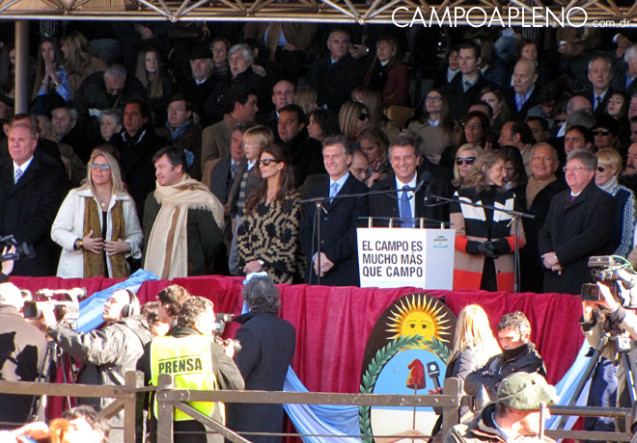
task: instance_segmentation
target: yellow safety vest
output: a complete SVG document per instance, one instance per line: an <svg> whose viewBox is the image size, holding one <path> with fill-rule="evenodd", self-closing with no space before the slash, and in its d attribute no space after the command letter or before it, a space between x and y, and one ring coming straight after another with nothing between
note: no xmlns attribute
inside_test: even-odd
<svg viewBox="0 0 637 443"><path fill-rule="evenodd" d="M174 388L193 390L218 390L217 381L213 371L211 349L212 337L200 335L190 335L185 337L178 338L169 336L155 337L151 343L151 385L157 386L159 374L173 374ZM215 406L214 402L188 402L188 404L206 416L212 416ZM193 420L189 415L175 408L174 421ZM157 403L156 398L153 402L153 411L157 418Z"/></svg>

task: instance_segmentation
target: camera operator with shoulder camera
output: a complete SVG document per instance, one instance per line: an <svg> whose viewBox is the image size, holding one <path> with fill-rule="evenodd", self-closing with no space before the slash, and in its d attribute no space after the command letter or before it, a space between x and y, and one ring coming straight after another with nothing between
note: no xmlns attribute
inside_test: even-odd
<svg viewBox="0 0 637 443"><path fill-rule="evenodd" d="M626 370L630 370L633 374L637 373L637 348L635 340L637 336L637 315L631 310L623 307L607 284L611 284L612 288L622 291L624 287L615 282L605 284L598 280L596 284L597 291L593 285L585 285L582 289L583 316L581 323L582 330L588 343L595 349L599 350L599 357L591 374L591 385L587 405L591 406L614 407L619 406L630 407L632 403L630 390L635 390L631 383L627 384ZM612 418L586 418L584 425L584 430L612 431L616 428Z"/></svg>
<svg viewBox="0 0 637 443"><path fill-rule="evenodd" d="M87 333L79 333L64 324L58 323L50 305L43 309L42 321L47 328L48 334L61 348L82 365L76 380L77 383L103 385L124 385L126 372L136 370L137 364L144 352L144 347L152 338L150 328L145 318L140 315L140 304L135 294L128 290L116 290L104 304L103 318L105 326ZM109 442L123 442L123 433L120 429L123 425L123 411L111 419L112 430L109 438ZM91 405L98 411L114 400L107 398L78 398L78 403Z"/></svg>

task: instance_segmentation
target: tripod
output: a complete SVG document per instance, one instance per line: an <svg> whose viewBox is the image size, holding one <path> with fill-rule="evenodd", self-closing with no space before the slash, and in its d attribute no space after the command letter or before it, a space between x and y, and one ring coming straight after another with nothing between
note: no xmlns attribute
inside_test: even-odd
<svg viewBox="0 0 637 443"><path fill-rule="evenodd" d="M42 363L38 371L38 376L34 382L48 382L56 372L58 367L62 369L64 383L68 383L64 353L57 343L54 341L48 341L46 349ZM42 396L33 396L29 416L31 421L38 421L38 413L42 400ZM68 409L72 408L71 399L68 395L66 398L66 404Z"/></svg>
<svg viewBox="0 0 637 443"><path fill-rule="evenodd" d="M591 377L594 370L600 362L601 357L604 350L609 343L614 344L617 351L617 356L616 360L624 371L625 382L625 386L630 398L631 404L634 404L637 393L635 390L635 375L631 367L629 355L631 338L621 336L613 332L604 331L603 335L599 339L598 343L590 360L584 371L584 375L577 384L573 395L566 406L573 406L580 396L586 383ZM563 429L566 422L567 416L561 416L557 423L557 429Z"/></svg>

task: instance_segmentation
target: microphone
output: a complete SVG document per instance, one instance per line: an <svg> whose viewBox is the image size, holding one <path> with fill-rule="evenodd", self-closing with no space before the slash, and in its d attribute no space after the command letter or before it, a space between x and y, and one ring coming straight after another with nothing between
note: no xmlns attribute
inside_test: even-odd
<svg viewBox="0 0 637 443"><path fill-rule="evenodd" d="M439 376L440 372L439 367L437 362L433 361L427 363L427 375L432 379L435 389L440 388L440 384L438 376Z"/></svg>
<svg viewBox="0 0 637 443"><path fill-rule="evenodd" d="M429 171L425 171L421 176L421 178L414 189L413 190L414 194L418 193L426 183L428 187L431 185L431 180L432 176L430 172Z"/></svg>

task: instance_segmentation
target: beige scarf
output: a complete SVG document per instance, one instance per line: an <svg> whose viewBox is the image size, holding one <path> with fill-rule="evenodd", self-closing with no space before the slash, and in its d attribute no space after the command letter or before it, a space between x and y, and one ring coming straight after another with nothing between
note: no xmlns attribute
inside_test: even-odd
<svg viewBox="0 0 637 443"><path fill-rule="evenodd" d="M541 182L538 181L532 176L529 177L528 182L526 189L526 193L527 209L531 209L530 208L533 202L538 193L548 185L557 179L553 173L549 178Z"/></svg>
<svg viewBox="0 0 637 443"><path fill-rule="evenodd" d="M147 244L144 269L152 272L162 279L171 279L177 277L184 277L188 275L187 225L189 209L201 209L212 212L213 217L218 226L223 230L223 207L219 200L200 182L191 178L188 174L184 174L180 182L171 186L160 186L157 182L154 197L161 206L153 225Z"/></svg>

